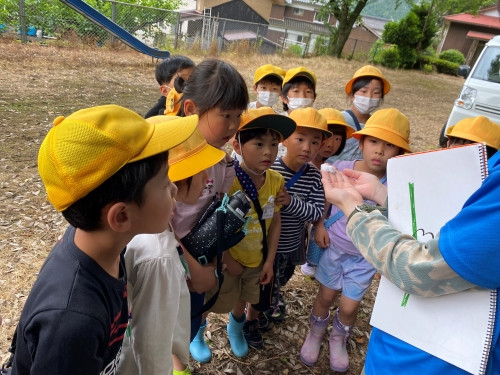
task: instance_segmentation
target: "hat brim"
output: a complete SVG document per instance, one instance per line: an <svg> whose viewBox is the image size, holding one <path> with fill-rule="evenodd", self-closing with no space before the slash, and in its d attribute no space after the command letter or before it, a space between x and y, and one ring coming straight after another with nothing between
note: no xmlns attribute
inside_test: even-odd
<svg viewBox="0 0 500 375"><path fill-rule="evenodd" d="M212 146L207 143L205 146L196 153L189 156L169 166L168 174L171 181L176 182L193 176L207 169L221 161L226 156L226 152Z"/></svg>
<svg viewBox="0 0 500 375"><path fill-rule="evenodd" d="M362 78L369 78L378 79L382 81L384 85L384 89L383 92L385 96L390 90L390 83L384 78L376 76L367 75L365 76L360 76L353 78L346 83L345 91L347 95L351 95L352 86L355 81Z"/></svg>
<svg viewBox="0 0 500 375"><path fill-rule="evenodd" d="M368 128L365 127L361 130L353 133L352 137L358 140L364 135L369 136L380 139L386 142L390 143L403 149L407 152L412 152L412 151L407 141L403 139L400 135L393 132L384 127L383 129L372 125Z"/></svg>
<svg viewBox="0 0 500 375"><path fill-rule="evenodd" d="M334 134L328 130L324 130L314 126L304 125L300 125L297 127L302 127L306 128L315 129L321 131L326 138L329 138Z"/></svg>
<svg viewBox="0 0 500 375"><path fill-rule="evenodd" d="M282 136L282 140L287 138L294 132L296 128L296 124L294 120L286 116L281 115L277 114L268 114L260 116L249 122L240 128L239 131L244 131L250 129L262 128L271 129L277 132Z"/></svg>
<svg viewBox="0 0 500 375"><path fill-rule="evenodd" d="M191 115L193 116L182 117L152 124L150 125L155 127L152 134L148 142L138 155L134 156L128 163L135 162L166 151L180 144L190 137L197 128L198 120L198 115Z"/></svg>

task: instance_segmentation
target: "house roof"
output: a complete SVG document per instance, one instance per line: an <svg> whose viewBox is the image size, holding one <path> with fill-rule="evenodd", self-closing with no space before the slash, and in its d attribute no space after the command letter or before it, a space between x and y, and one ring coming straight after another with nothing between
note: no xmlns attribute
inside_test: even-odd
<svg viewBox="0 0 500 375"><path fill-rule="evenodd" d="M467 24L478 26L494 28L500 30L500 18L480 14L478 15L473 15L465 13L460 13L460 14L445 16L444 18L446 21L458 23Z"/></svg>
<svg viewBox="0 0 500 375"><path fill-rule="evenodd" d="M329 29L325 25L318 23L307 22L289 18L282 20L270 18L269 21L269 25L272 26L288 29L291 29L297 31L309 32L317 34L330 34Z"/></svg>
<svg viewBox="0 0 500 375"><path fill-rule="evenodd" d="M466 36L467 38L476 39L487 41L491 40L495 35L493 34L485 33L474 31L469 31Z"/></svg>
<svg viewBox="0 0 500 375"><path fill-rule="evenodd" d="M391 20L376 17L368 16L362 16L362 24L371 32L375 35L380 38L382 35L384 28L385 24Z"/></svg>

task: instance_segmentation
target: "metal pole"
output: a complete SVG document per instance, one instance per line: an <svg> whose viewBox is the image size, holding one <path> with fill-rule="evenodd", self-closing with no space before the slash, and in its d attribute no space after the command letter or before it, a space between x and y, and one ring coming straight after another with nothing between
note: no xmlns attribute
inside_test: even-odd
<svg viewBox="0 0 500 375"><path fill-rule="evenodd" d="M27 35L26 24L25 7L24 0L19 0L19 8L20 24L21 24L20 28L21 34L21 39L22 43L27 43Z"/></svg>
<svg viewBox="0 0 500 375"><path fill-rule="evenodd" d="M117 3L113 2L111 4L111 11L112 9L111 15L112 21L116 23L116 4ZM111 42L112 46L114 46L116 41L115 37L113 34L109 34L111 35Z"/></svg>
<svg viewBox="0 0 500 375"><path fill-rule="evenodd" d="M180 32L180 12L178 12L177 15L176 25L175 29L174 44L174 49L177 50L178 48L178 35Z"/></svg>

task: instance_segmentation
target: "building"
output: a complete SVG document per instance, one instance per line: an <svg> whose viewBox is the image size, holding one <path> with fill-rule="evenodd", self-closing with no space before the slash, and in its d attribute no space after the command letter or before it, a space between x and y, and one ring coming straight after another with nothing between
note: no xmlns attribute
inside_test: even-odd
<svg viewBox="0 0 500 375"><path fill-rule="evenodd" d="M483 9L479 11L478 15L474 15L463 13L446 16L444 17L445 27L441 43L437 51L438 53L450 49L455 49L461 51L466 58L466 64L472 66L486 43L495 35L500 35L500 12L496 6Z"/></svg>

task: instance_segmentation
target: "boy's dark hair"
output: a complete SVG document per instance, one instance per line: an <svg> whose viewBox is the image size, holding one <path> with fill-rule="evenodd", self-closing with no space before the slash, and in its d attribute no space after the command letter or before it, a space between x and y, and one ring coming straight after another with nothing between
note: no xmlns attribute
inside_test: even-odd
<svg viewBox="0 0 500 375"><path fill-rule="evenodd" d="M448 141L450 146L455 146L476 143L475 141L468 140L464 138L455 137L451 136L448 136ZM487 159L489 159L498 151L495 148L490 146L486 145L487 157Z"/></svg>
<svg viewBox="0 0 500 375"><path fill-rule="evenodd" d="M254 85L257 86L260 84L275 84L281 87L283 82L283 79L278 77L274 75L268 75L264 77Z"/></svg>
<svg viewBox="0 0 500 375"><path fill-rule="evenodd" d="M379 81L381 83L382 87L381 97L383 100L384 96L384 83L380 78L372 76L363 76L354 81L352 85L352 87L350 95L354 95L353 94L367 85L374 79Z"/></svg>
<svg viewBox="0 0 500 375"><path fill-rule="evenodd" d="M159 85L162 85L171 81L174 75L180 71L187 68L194 68L195 66L194 62L189 58L185 56L179 55L174 55L163 60L156 65L155 72L155 77Z"/></svg>
<svg viewBox="0 0 500 375"><path fill-rule="evenodd" d="M288 91L293 87L302 83L303 83L307 84L308 88L312 89L314 93L314 99L316 99L316 95L317 96L313 82L311 82L311 80L304 76L297 76L292 79L284 85L283 86L281 95L284 97L287 97ZM283 109L285 112L289 109L287 104L283 102Z"/></svg>
<svg viewBox="0 0 500 375"><path fill-rule="evenodd" d="M275 137L278 141L282 141L280 133L272 129L264 128L255 128L253 129L243 130L238 132L236 136L236 140L242 145L251 140L255 138L265 136L263 135L270 134L274 139Z"/></svg>
<svg viewBox="0 0 500 375"><path fill-rule="evenodd" d="M116 173L99 186L84 197L74 203L62 212L65 219L74 227L87 231L94 231L100 229L102 225L101 220L101 216L102 210L106 205L119 202L133 202L140 206L143 202L144 197L143 192L146 183L158 173L162 167L168 160L168 151L131 163L127 164Z"/></svg>
<svg viewBox="0 0 500 375"><path fill-rule="evenodd" d="M206 59L196 66L187 81L179 77L175 81L175 90L183 94L178 116L185 116L184 109L184 101L187 99L193 100L198 110L198 116L202 115L212 108L218 107L223 110L236 109L246 109L249 99L248 90L245 81L239 72L231 65L223 61L216 59Z"/></svg>
<svg viewBox="0 0 500 375"><path fill-rule="evenodd" d="M334 135L338 135L342 136L342 140L341 144L338 149L333 155L340 155L344 148L346 143L347 137L346 130L345 126L333 124L328 124L328 130L334 134Z"/></svg>

